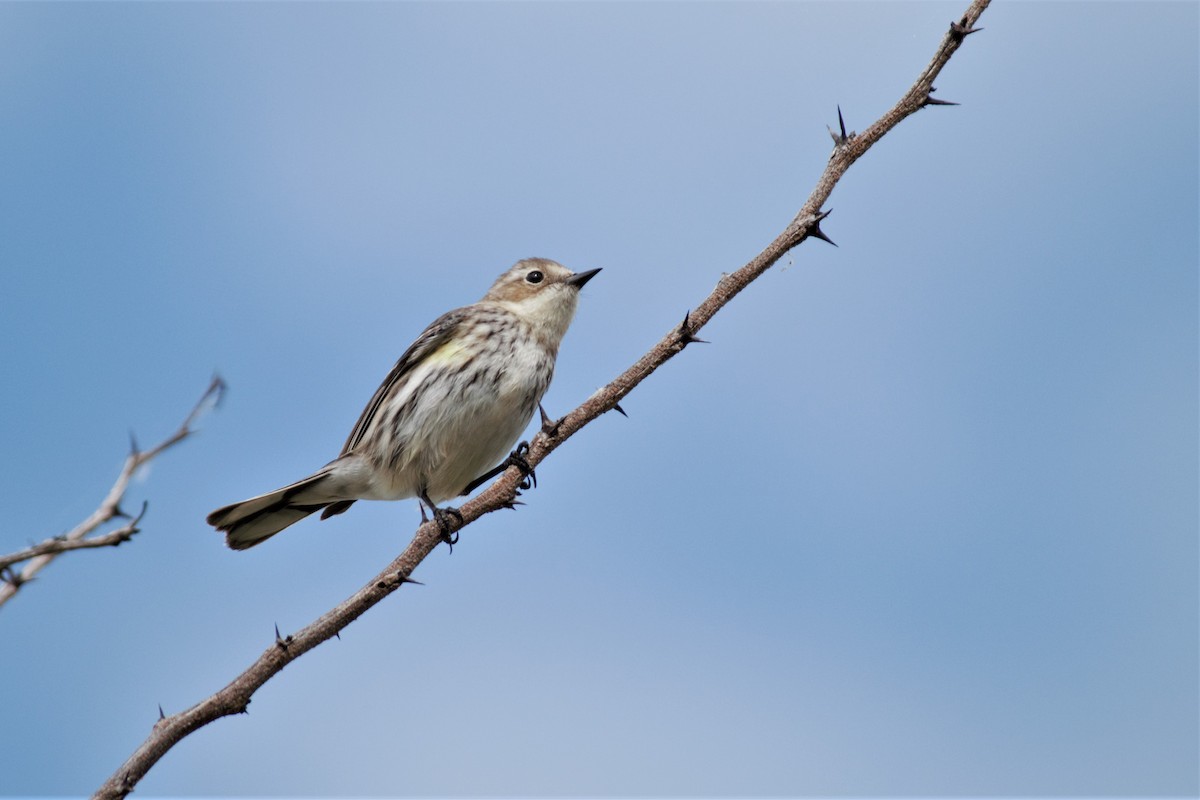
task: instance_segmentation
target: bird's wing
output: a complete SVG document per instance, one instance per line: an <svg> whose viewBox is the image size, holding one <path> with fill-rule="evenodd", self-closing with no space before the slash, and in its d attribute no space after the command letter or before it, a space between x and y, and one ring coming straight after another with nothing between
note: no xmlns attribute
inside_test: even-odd
<svg viewBox="0 0 1200 800"><path fill-rule="evenodd" d="M374 418L383 400L390 392L395 384L450 338L461 323L465 316L465 309L460 308L447 312L430 324L398 360L363 411L348 438L340 455L346 455L357 447Z"/></svg>

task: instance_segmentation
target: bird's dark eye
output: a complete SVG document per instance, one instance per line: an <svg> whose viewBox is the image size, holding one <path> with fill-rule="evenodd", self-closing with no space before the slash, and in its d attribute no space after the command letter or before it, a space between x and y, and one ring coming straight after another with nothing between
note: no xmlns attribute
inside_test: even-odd
<svg viewBox="0 0 1200 800"><path fill-rule="evenodd" d="M534 270L527 274L526 281L531 284L536 284L542 282L544 278L542 271Z"/></svg>

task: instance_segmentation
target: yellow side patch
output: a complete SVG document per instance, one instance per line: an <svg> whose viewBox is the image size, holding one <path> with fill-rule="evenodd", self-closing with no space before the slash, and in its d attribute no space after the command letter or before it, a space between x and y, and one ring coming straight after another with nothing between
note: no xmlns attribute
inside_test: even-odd
<svg viewBox="0 0 1200 800"><path fill-rule="evenodd" d="M451 364L460 363L466 359L467 355L464 347L462 343L454 341L448 341L427 356L425 362L432 364Z"/></svg>

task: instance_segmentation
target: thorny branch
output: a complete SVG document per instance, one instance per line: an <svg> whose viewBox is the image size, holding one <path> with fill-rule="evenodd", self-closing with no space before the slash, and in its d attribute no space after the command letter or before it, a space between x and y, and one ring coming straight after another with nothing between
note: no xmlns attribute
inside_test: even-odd
<svg viewBox="0 0 1200 800"><path fill-rule="evenodd" d="M771 244L742 268L721 278L714 291L635 364L558 421L543 420L542 431L532 439L526 460L533 468L581 428L605 412L617 408L619 401L654 371L696 339L696 333L739 292L792 249L811 236L829 241L818 226L829 212L819 210L850 166L900 121L926 106L949 104L932 97L933 81L969 34L990 0L974 0L962 18L950 27L932 61L898 103L861 134L847 133L840 120L833 153L813 192L793 220ZM405 551L357 592L295 634L277 637L254 663L224 688L192 707L156 721L149 736L95 794L94 798L124 798L171 747L195 730L223 716L245 713L255 691L292 661L333 636L405 583L416 583L409 576L442 540L437 523L421 524ZM482 493L459 508L462 519L451 526L458 529L500 508L512 508L524 475L520 469L512 466Z"/></svg>
<svg viewBox="0 0 1200 800"><path fill-rule="evenodd" d="M105 533L78 539L69 539L64 535L51 538L22 550L0 557L0 571L6 570L10 565L44 555L54 555L73 550L116 546L130 539L141 530L137 527L149 505L143 501L143 506L139 514L121 527ZM121 513L115 516L126 516Z"/></svg>
<svg viewBox="0 0 1200 800"><path fill-rule="evenodd" d="M214 377L208 388L177 430L164 440L148 450L140 451L135 441L131 443L131 449L114 484L96 510L69 532L49 539L20 551L0 556L0 607L12 597L42 569L58 556L69 551L120 545L139 532L138 525L146 511L146 505L132 518L122 510L120 505L137 470L193 433L196 420L208 409L218 403L224 390L224 382L218 377ZM117 518L127 519L128 523L105 533L96 533L98 528ZM22 562L27 562L19 570L13 567Z"/></svg>

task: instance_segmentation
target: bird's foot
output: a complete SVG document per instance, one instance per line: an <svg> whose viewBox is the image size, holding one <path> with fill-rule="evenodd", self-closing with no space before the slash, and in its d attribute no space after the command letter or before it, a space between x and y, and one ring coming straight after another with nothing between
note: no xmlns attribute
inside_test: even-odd
<svg viewBox="0 0 1200 800"><path fill-rule="evenodd" d="M432 510L433 518L439 529L439 538L449 546L452 553L453 546L459 541L459 534L457 529L463 525L464 519L460 511L456 508L447 506L443 508L435 505L427 496L423 496L421 508L422 522L428 522L425 512L425 504Z"/></svg>
<svg viewBox="0 0 1200 800"><path fill-rule="evenodd" d="M523 478L519 486L522 490L528 490L537 486L537 481L534 469L528 462L527 457L530 450L530 443L522 440L501 466L505 469L510 466L515 466L521 471Z"/></svg>
<svg viewBox="0 0 1200 800"><path fill-rule="evenodd" d="M457 522L457 526L461 527L464 521L462 515L457 508L450 507L440 508L435 506L433 510L434 518L439 528L441 540L447 544L452 552L453 545L459 541L459 534L457 529L452 529L451 517Z"/></svg>
<svg viewBox="0 0 1200 800"><path fill-rule="evenodd" d="M516 466L522 473L524 477L519 486L523 489L535 488L537 484L533 468L528 462L526 457L530 449L529 442L522 441L504 462L472 481L463 491L460 496L468 495L481 485L504 472L509 466Z"/></svg>

